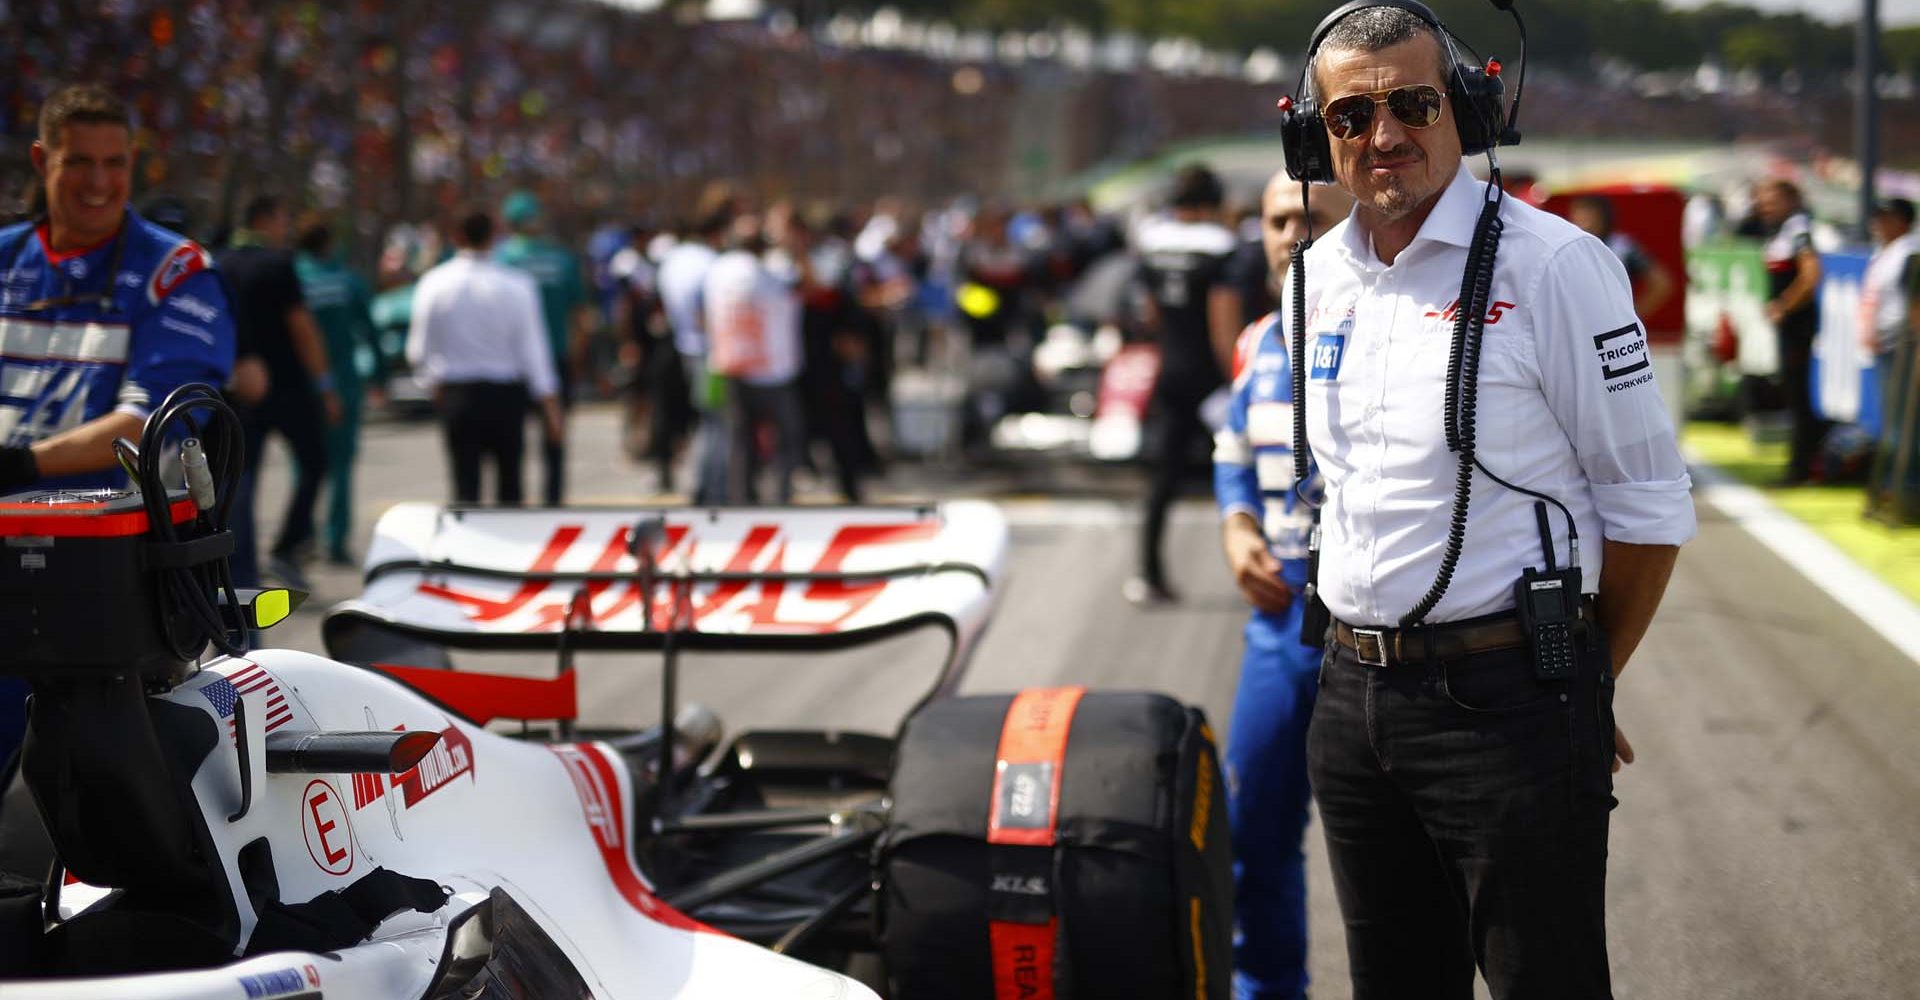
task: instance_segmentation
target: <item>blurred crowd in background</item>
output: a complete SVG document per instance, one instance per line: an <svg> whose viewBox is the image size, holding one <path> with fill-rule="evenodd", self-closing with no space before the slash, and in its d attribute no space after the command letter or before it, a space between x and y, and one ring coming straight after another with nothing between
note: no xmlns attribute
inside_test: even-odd
<svg viewBox="0 0 1920 1000"><path fill-rule="evenodd" d="M14 54L14 72L0 77L0 194L18 194L17 214L35 211L27 154L40 101L65 81L100 81L132 105L138 150L134 205L217 249L241 223L242 206L271 195L302 222L287 237L322 231L329 238L303 254L346 265L373 292L358 340L333 351L336 370L373 380L368 406L424 414L431 400L409 381L404 358L413 283L452 252L448 237L463 212L521 205L504 224L578 261L578 302L549 332L572 397L625 400L628 452L654 469L654 487L699 495L698 432L721 404L708 372L688 367L665 273L677 248L752 249L800 303L799 390L808 442L795 460L851 500L890 454L959 455L1059 444L1063 433L1104 459L1139 455L1147 390L1131 389L1139 418L1116 440L1084 440L1097 400L1128 396L1124 348L1155 337L1140 321L1129 238L1154 193L1098 207L1083 194L1096 170L1176 149L1184 139L1272 135L1274 98L1293 89L1295 39L1248 40L1267 48L1248 57L1076 58L1018 34L948 46L883 44L872 21L770 15L724 21L672 5L644 11L588 0L249 2L245 0L0 0L0 45ZM1708 72L1646 75L1546 67L1527 76L1522 121L1529 139L1608 137L1619 142L1768 140L1776 155L1843 189L1858 185L1826 151L1846 148L1851 106L1826 89L1717 83ZM1254 262L1242 295L1248 322L1269 309L1253 185L1242 182L1220 214ZM1898 92L1886 101L1884 145L1896 158L1920 147L1920 102ZM1070 418L1078 424L1006 419L1024 414Z"/></svg>
<svg viewBox="0 0 1920 1000"><path fill-rule="evenodd" d="M861 32L783 15L733 21L688 17L684 5L640 12L590 0L482 0L450 6L417 0L259 3L242 0L45 0L0 4L0 46L14 54L14 71L0 79L0 193L28 192L25 151L38 103L62 81L101 81L133 104L143 156L135 192L179 197L207 231L229 226L248 197L272 192L335 215L346 257L369 267L394 226L451 224L456 205L528 187L544 200L555 232L577 242L609 219L674 225L707 180L725 176L762 198L866 200L884 192L925 200L961 194L1030 200L1059 194L1077 176L1101 163L1124 163L1190 137L1272 133L1274 97L1291 89L1296 39L1249 39L1265 56L1132 66L954 47L941 52L863 43ZM1668 93L1631 76L1535 69L1526 84L1528 134L1706 140L1795 137L1806 150L1847 147L1848 102L1753 85L1702 94L1689 77ZM1888 102L1886 149L1920 149L1920 120L1911 97Z"/></svg>

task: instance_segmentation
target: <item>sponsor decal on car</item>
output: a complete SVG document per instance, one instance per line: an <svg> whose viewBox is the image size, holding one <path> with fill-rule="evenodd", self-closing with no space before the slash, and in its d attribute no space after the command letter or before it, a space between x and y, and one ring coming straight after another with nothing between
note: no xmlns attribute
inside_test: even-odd
<svg viewBox="0 0 1920 1000"><path fill-rule="evenodd" d="M328 781L317 779L309 783L302 797L301 816L304 838L311 858L317 867L331 875L343 876L351 872L354 864L352 832L347 807L335 788Z"/></svg>
<svg viewBox="0 0 1920 1000"><path fill-rule="evenodd" d="M885 578L853 581L825 580L807 582L730 580L699 584L694 595L691 627L697 631L742 631L787 634L833 634L880 597L889 583ZM901 523L840 526L811 566L788 565L788 542L778 524L751 525L718 570L722 573L839 573L852 556L866 549L925 541L938 535L937 523ZM418 593L462 605L470 622L492 629L531 632L557 632L566 621L575 586L529 579L505 597L493 597L447 581L422 579ZM584 525L555 526L526 572L553 573L570 553L582 547L597 553L587 571L601 575L632 570L628 544L629 526L620 526L601 539L588 539ZM582 587L589 625L605 629L641 613L642 593L638 582L597 580ZM655 586L648 612L652 630L668 628L674 599L672 586ZM669 525L658 560L668 566L693 540L686 525Z"/></svg>
<svg viewBox="0 0 1920 1000"><path fill-rule="evenodd" d="M429 796L447 786L463 775L474 781L474 757L471 742L457 726L450 725L441 733L441 738L420 762L400 777L396 783L402 789L404 805L410 809Z"/></svg>
<svg viewBox="0 0 1920 1000"><path fill-rule="evenodd" d="M627 849L616 765L601 748L593 744L556 744L548 747L562 762L573 781L583 812L612 883L625 901L639 913L667 927L698 932L719 933L679 912L659 899L634 864L632 855Z"/></svg>
<svg viewBox="0 0 1920 1000"><path fill-rule="evenodd" d="M248 1000L278 1000L297 997L319 997L319 976L314 966L308 965L304 970L291 968L258 974L238 977L238 981Z"/></svg>
<svg viewBox="0 0 1920 1000"><path fill-rule="evenodd" d="M353 775L350 787L353 808L355 812L385 801L393 812L392 793L398 790L401 807L410 809L463 776L475 781L475 757L471 741L457 726L449 722L435 746L411 769L399 775L363 774ZM395 726L394 731L405 731L405 726ZM399 836L399 826L395 818L395 834Z"/></svg>

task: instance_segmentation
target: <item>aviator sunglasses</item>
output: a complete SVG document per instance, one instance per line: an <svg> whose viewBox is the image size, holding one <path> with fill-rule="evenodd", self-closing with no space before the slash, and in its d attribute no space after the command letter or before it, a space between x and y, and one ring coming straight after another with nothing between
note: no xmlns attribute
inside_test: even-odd
<svg viewBox="0 0 1920 1000"><path fill-rule="evenodd" d="M1329 102L1322 113L1328 132L1342 140L1356 140L1368 135L1373 124L1376 104L1384 104L1400 123L1409 129L1423 129L1436 124L1442 115L1443 93L1431 85L1420 84L1403 86L1388 90L1348 95Z"/></svg>

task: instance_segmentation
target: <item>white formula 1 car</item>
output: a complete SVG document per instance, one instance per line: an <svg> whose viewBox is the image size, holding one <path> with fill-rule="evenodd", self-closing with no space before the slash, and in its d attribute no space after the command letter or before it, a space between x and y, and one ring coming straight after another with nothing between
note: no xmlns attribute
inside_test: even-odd
<svg viewBox="0 0 1920 1000"><path fill-rule="evenodd" d="M174 1000L532 998L627 1000L868 997L893 982L897 999L1027 995L1048 978L1083 996L1116 995L1099 975L1157 994L1225 999L1228 944L1226 841L1210 735L1200 714L1159 696L1050 691L951 698L988 618L1008 539L1004 519L984 502L895 507L510 510L401 504L378 522L360 598L331 609L322 628L329 655L244 648L243 639L291 612L288 592L235 589L228 573L227 496L238 475L237 421L212 393L183 390L157 408L139 445L122 444L141 491L43 491L0 498L0 672L32 682L28 733L0 796L0 997ZM710 712L676 704L681 650L811 650L849 647L921 627L945 631L951 646L934 683L898 735L787 729L723 735ZM573 660L583 650L660 656L662 721L642 731L580 732ZM548 678L451 669L456 650L513 651L554 664ZM180 422L199 435L184 444L187 490L166 490L157 458ZM523 721L518 734L488 728L500 719Z"/></svg>
<svg viewBox="0 0 1920 1000"><path fill-rule="evenodd" d="M167 681L83 674L37 677L32 740L0 828L10 862L31 838L29 789L52 835L48 880L33 899L14 882L12 923L46 933L0 941L7 973L66 977L0 986L0 994L54 998L504 997L703 998L871 996L860 982L788 955L805 953L842 965L869 921L867 853L882 827L890 740L794 731L740 734L701 772L689 768L714 742L711 717L672 713L676 650L845 647L920 626L944 628L954 641L935 691L951 691L986 620L1006 537L1004 522L988 504L912 508L526 511L400 506L383 517L368 555L365 595L331 611L324 628L334 659L273 649L219 658ZM572 650L664 650L667 716L662 727L595 740L576 737ZM559 659L554 680L448 671L448 648L542 650ZM0 527L11 543L61 510L75 526L138 515L68 498ZM559 720L552 741L510 738L482 725L501 717ZM682 748L664 770L662 747Z"/></svg>
<svg viewBox="0 0 1920 1000"><path fill-rule="evenodd" d="M203 649L287 614L285 591L235 591L226 580L222 506L151 488L141 493L39 493L0 500L0 627L12 652L0 670L33 680L30 733L0 806L0 994L13 998L561 998L861 998L873 990L797 955L847 965L870 893L869 853L883 823L890 739L792 731L742 734L714 755L711 716L673 716L677 649L803 649L849 645L922 625L949 631L953 647L936 689L950 692L986 620L1007 530L988 505L823 511L488 511L402 505L382 518L369 554L366 595L332 611L323 629L338 659L273 649L196 661ZM574 732L573 650L663 651L667 711L661 727L590 740ZM445 650L546 651L560 662L556 679L503 678L445 670ZM560 721L549 740L506 736L483 725L508 716Z"/></svg>

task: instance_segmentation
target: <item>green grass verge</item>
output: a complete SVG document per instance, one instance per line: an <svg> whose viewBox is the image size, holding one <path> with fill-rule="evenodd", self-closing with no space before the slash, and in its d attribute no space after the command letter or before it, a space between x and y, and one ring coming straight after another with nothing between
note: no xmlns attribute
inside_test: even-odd
<svg viewBox="0 0 1920 1000"><path fill-rule="evenodd" d="M1693 421L1684 428L1683 439L1694 455L1736 480L1758 488L1780 509L1809 526L1864 568L1920 604L1920 526L1889 526L1863 516L1866 495L1862 486L1813 486L1774 488L1767 484L1779 478L1786 466L1785 444L1754 444L1741 426Z"/></svg>

